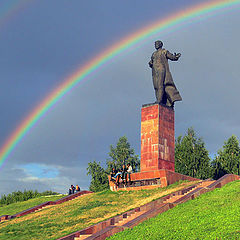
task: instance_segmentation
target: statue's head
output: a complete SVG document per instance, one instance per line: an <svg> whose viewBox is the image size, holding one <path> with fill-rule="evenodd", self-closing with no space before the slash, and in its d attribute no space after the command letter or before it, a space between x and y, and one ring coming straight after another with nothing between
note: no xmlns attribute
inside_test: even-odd
<svg viewBox="0 0 240 240"><path fill-rule="evenodd" d="M158 51L159 48L162 48L163 44L163 42L159 40L158 40L156 41L155 42L155 47Z"/></svg>

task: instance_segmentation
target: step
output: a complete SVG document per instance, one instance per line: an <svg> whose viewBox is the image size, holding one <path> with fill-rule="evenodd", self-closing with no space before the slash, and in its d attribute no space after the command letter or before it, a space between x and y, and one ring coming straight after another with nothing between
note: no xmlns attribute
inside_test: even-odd
<svg viewBox="0 0 240 240"><path fill-rule="evenodd" d="M90 235L84 234L86 235L80 235L79 237L75 237L74 240L83 240L91 236L91 233Z"/></svg>
<svg viewBox="0 0 240 240"><path fill-rule="evenodd" d="M172 203L184 196L195 190L197 187L195 187L193 188L187 192L183 194L179 195L176 195L171 197L165 201L163 202L166 203Z"/></svg>
<svg viewBox="0 0 240 240"><path fill-rule="evenodd" d="M132 214L126 218L124 218L114 225L117 226L121 226L130 221L141 215L147 211L138 211L140 212L136 212Z"/></svg>
<svg viewBox="0 0 240 240"><path fill-rule="evenodd" d="M197 186L193 188L187 192L181 195L179 195L173 196L168 199L165 201L163 202L166 203L172 203L184 196L194 191L196 188L201 187L206 187L213 183L214 182L216 181L213 180L211 181L204 181L202 182Z"/></svg>
<svg viewBox="0 0 240 240"><path fill-rule="evenodd" d="M182 195L176 195L178 196L174 196L170 198L163 202L166 203L172 203L179 199L180 198L184 196Z"/></svg>
<svg viewBox="0 0 240 240"><path fill-rule="evenodd" d="M206 187L215 182L215 180L211 181L206 181L202 182L199 186L202 187Z"/></svg>

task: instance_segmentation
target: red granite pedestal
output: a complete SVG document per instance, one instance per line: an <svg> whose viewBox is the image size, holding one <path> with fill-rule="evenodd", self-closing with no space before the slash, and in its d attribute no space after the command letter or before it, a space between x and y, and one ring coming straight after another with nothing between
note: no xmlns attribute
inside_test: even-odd
<svg viewBox="0 0 240 240"><path fill-rule="evenodd" d="M164 187L180 180L185 180L194 181L199 179L194 178L184 175L175 172L175 143L174 120L174 111L172 108L156 103L151 104L147 104L142 106L141 117L141 153L140 172L135 173L131 174L131 180L133 184L124 189L129 190L136 189L142 189L158 187ZM110 187L112 190L116 189L114 182L110 181L110 177L109 179ZM123 188L119 189L123 190Z"/></svg>
<svg viewBox="0 0 240 240"><path fill-rule="evenodd" d="M175 144L174 135L174 111L172 108L160 105L161 104L150 104L142 106L141 119L141 171L151 171L155 170L166 169L171 171L175 171L174 153L175 149L174 148Z"/></svg>

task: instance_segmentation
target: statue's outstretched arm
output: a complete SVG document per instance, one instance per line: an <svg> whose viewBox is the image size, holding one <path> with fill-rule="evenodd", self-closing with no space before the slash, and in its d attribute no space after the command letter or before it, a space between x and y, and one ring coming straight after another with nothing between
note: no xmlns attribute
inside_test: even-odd
<svg viewBox="0 0 240 240"><path fill-rule="evenodd" d="M169 59L173 61L176 61L180 58L181 54L179 53L176 54L176 53L173 54L168 51L167 51L166 55L167 59Z"/></svg>

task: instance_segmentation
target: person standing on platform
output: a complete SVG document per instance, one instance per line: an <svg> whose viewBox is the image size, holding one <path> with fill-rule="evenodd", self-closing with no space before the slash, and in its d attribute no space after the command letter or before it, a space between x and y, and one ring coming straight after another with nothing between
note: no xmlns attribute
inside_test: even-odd
<svg viewBox="0 0 240 240"><path fill-rule="evenodd" d="M126 165L123 165L121 170L121 174L122 182L126 184L127 170L125 166Z"/></svg>
<svg viewBox="0 0 240 240"><path fill-rule="evenodd" d="M127 171L128 181L130 185L131 183L131 176L130 176L133 171L132 167L128 162L127 167Z"/></svg>
<svg viewBox="0 0 240 240"><path fill-rule="evenodd" d="M80 192L80 188L77 184L76 187L76 192Z"/></svg>
<svg viewBox="0 0 240 240"><path fill-rule="evenodd" d="M72 193L73 194L74 194L76 187L75 189L74 185L71 185Z"/></svg>

